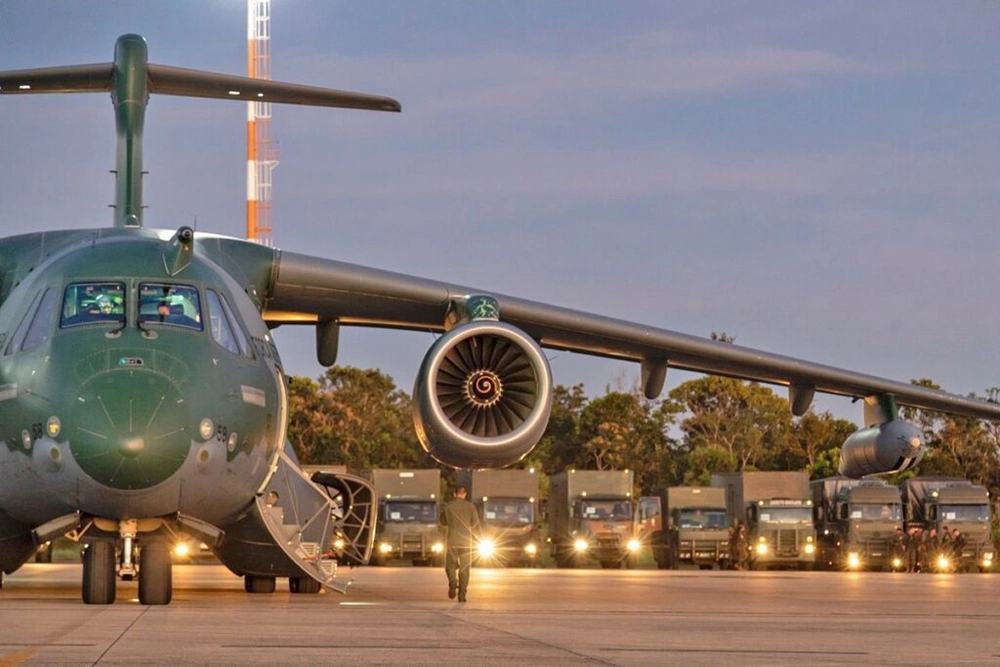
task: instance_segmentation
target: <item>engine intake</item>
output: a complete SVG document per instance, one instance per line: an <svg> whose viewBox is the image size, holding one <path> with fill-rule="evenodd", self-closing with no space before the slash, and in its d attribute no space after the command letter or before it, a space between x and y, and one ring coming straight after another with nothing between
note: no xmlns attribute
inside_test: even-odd
<svg viewBox="0 0 1000 667"><path fill-rule="evenodd" d="M455 467L501 467L515 463L529 453L544 433L552 405L551 372L542 350L532 338L515 327L499 321L475 321L456 327L436 341L423 360L414 387L414 424L422 447L439 462Z"/></svg>

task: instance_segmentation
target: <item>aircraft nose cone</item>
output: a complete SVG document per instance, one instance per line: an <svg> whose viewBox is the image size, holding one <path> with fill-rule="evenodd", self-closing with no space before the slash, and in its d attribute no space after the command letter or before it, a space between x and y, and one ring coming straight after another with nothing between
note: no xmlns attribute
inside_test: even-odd
<svg viewBox="0 0 1000 667"><path fill-rule="evenodd" d="M112 370L95 375L83 384L74 405L67 431L71 452L83 471L102 484L118 489L141 489L151 487L164 481L177 471L186 458L191 446L191 434L188 429L189 411L181 390L169 376L163 373L130 368Z"/></svg>

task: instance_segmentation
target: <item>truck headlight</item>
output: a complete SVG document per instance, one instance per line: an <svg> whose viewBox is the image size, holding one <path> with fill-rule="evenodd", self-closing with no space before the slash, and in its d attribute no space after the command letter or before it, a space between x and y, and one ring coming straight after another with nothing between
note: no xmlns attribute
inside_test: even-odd
<svg viewBox="0 0 1000 667"><path fill-rule="evenodd" d="M945 570L949 569L950 565L949 559L946 556L940 555L937 560L937 566L939 570Z"/></svg>
<svg viewBox="0 0 1000 667"><path fill-rule="evenodd" d="M636 552L640 549L641 545L638 539L632 539L628 541L627 546L628 550L632 552Z"/></svg>
<svg viewBox="0 0 1000 667"><path fill-rule="evenodd" d="M432 553L438 554L443 553L444 549L443 542L437 541L432 544L431 549Z"/></svg>
<svg viewBox="0 0 1000 667"><path fill-rule="evenodd" d="M180 542L175 545L174 550L174 555L179 558L183 558L187 557L190 553L190 545L186 542Z"/></svg>
<svg viewBox="0 0 1000 667"><path fill-rule="evenodd" d="M524 548L525 553L531 556L535 556L537 553L537 546L533 543L527 543Z"/></svg>
<svg viewBox="0 0 1000 667"><path fill-rule="evenodd" d="M588 542L585 539L579 538L574 541L574 549L578 552L583 552L587 550L589 546Z"/></svg>
<svg viewBox="0 0 1000 667"><path fill-rule="evenodd" d="M487 558L493 555L495 550L495 546L493 541L489 539L484 539L479 542L478 547L478 552L481 557Z"/></svg>
<svg viewBox="0 0 1000 667"><path fill-rule="evenodd" d="M810 555L815 553L815 545L811 543L807 543L804 548L805 553Z"/></svg>
<svg viewBox="0 0 1000 667"><path fill-rule="evenodd" d="M343 538L336 538L333 543L334 548L338 550L343 550L345 546L345 542Z"/></svg>
<svg viewBox="0 0 1000 667"><path fill-rule="evenodd" d="M902 559L898 557L894 557L892 561L892 565L893 569L901 569L902 565Z"/></svg>
<svg viewBox="0 0 1000 667"><path fill-rule="evenodd" d="M856 552L850 552L848 556L848 566L852 569L856 569L860 567L861 563L860 555Z"/></svg>
<svg viewBox="0 0 1000 667"><path fill-rule="evenodd" d="M392 552L392 545L388 543L383 542L378 545L379 553L386 554Z"/></svg>
<svg viewBox="0 0 1000 667"><path fill-rule="evenodd" d="M766 555L768 552L768 543L761 541L756 545L755 550L758 555Z"/></svg>

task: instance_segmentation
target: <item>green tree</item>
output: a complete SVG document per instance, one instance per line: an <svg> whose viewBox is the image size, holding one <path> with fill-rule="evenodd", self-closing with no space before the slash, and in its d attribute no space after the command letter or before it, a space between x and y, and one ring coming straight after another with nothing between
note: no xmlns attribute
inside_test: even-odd
<svg viewBox="0 0 1000 667"><path fill-rule="evenodd" d="M806 470L810 472L810 477L814 479L829 475L817 474L828 470L831 458L834 463L832 474L837 474L836 469L840 448L849 435L858 429L851 421L835 418L829 411L819 414L809 411L793 423L792 437L787 440L788 447L775 457L775 469L794 470ZM833 456L822 456L828 452L832 452Z"/></svg>
<svg viewBox="0 0 1000 667"><path fill-rule="evenodd" d="M666 432L672 421L672 414L660 409L656 401L645 399L636 387L630 392L610 392L589 402L583 409L580 416L579 428L584 459L581 463L582 467L601 470L606 469L629 469L634 471L636 488L649 489L659 475L661 459L667 454L670 442Z"/></svg>
<svg viewBox="0 0 1000 667"><path fill-rule="evenodd" d="M375 368L366 370L349 367L333 366L316 383L299 377L290 379L290 421L289 436L302 463L343 464L355 471L373 467L432 467L436 465L417 443L412 424L411 401L409 395L397 389L392 379Z"/></svg>
<svg viewBox="0 0 1000 667"><path fill-rule="evenodd" d="M708 376L683 383L671 390L670 399L685 416L679 424L684 437L684 448L688 454L689 469L685 471L684 477L701 479L713 472L728 472L757 469L766 462L765 455L772 450L787 447L786 440L791 437L792 429L791 415L787 401L768 388L758 384L724 377ZM721 448L726 454L725 458L715 454L690 456L701 448ZM712 466L727 466L723 469L691 470L690 466L705 466L706 462Z"/></svg>
<svg viewBox="0 0 1000 667"><path fill-rule="evenodd" d="M553 392L553 405L548 424L542 438L532 453L527 457L526 462L537 467L550 475L566 468L578 465L582 455L582 448L579 431L580 414L587 402L582 383L569 388L562 385L556 385Z"/></svg>

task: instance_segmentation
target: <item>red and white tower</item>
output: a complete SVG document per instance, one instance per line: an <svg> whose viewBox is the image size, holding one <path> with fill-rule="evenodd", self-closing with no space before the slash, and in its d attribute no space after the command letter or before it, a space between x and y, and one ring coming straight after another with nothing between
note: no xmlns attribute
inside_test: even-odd
<svg viewBox="0 0 1000 667"><path fill-rule="evenodd" d="M271 208L272 184L272 172L278 163L277 144L270 139L271 104L263 102L249 102L247 121L247 207L246 238L268 246L272 245ZM248 0L248 77L270 79L270 0Z"/></svg>

